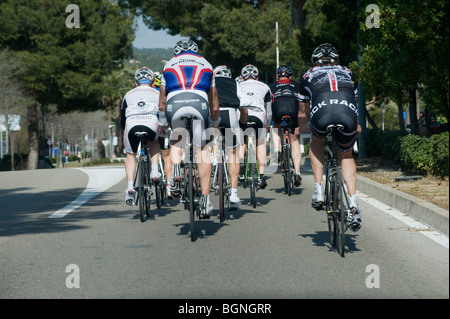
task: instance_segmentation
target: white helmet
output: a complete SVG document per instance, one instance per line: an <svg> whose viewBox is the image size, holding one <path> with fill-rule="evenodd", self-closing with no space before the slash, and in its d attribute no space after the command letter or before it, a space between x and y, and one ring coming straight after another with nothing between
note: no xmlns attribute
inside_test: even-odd
<svg viewBox="0 0 450 319"><path fill-rule="evenodd" d="M231 78L231 72L227 67L226 65L222 65L220 66L216 66L218 67L214 68L213 73L214 77L222 77Z"/></svg>
<svg viewBox="0 0 450 319"><path fill-rule="evenodd" d="M192 51L197 52L198 50L198 45L192 40L188 39L184 39L179 41L178 41L174 48L174 54L177 55L183 52L188 51Z"/></svg>
<svg viewBox="0 0 450 319"><path fill-rule="evenodd" d="M150 69L146 67L142 67L135 72L135 80L139 85L142 84L150 84L150 85L154 82L155 78L155 76L154 72Z"/></svg>
<svg viewBox="0 0 450 319"><path fill-rule="evenodd" d="M259 73L258 69L256 66L249 64L245 66L244 66L242 70L241 71L241 75L243 79L243 80L247 80L250 76L251 77L254 79L255 79L258 77Z"/></svg>

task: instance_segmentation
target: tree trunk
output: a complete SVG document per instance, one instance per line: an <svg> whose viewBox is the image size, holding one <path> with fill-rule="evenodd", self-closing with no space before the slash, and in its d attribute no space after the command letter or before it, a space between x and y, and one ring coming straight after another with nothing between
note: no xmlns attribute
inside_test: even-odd
<svg viewBox="0 0 450 319"><path fill-rule="evenodd" d="M409 107L410 123L411 133L414 134L419 134L419 130L417 114L417 105L416 92L415 90L411 90L410 92L409 90Z"/></svg>
<svg viewBox="0 0 450 319"><path fill-rule="evenodd" d="M37 169L38 165L39 151L39 145L38 132L39 128L38 121L38 107L36 103L31 104L33 105L28 106L27 111L27 118L28 134L29 144L28 165L28 169Z"/></svg>
<svg viewBox="0 0 450 319"><path fill-rule="evenodd" d="M404 113L403 107L403 103L401 102L399 102L397 103L398 113L399 127L401 132L405 132L406 130L404 118L403 112Z"/></svg>
<svg viewBox="0 0 450 319"><path fill-rule="evenodd" d="M368 121L371 125L373 129L378 129L377 125L376 123L370 115L370 113L366 111L366 116Z"/></svg>

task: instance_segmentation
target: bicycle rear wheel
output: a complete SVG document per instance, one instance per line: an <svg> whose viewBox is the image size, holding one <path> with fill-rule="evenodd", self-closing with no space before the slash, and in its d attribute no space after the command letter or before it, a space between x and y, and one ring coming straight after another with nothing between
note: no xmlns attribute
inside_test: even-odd
<svg viewBox="0 0 450 319"><path fill-rule="evenodd" d="M291 196L292 192L292 177L290 156L291 156L289 147L286 147L285 150L285 157L284 161L285 165L285 175L284 173L285 179L285 189L287 195L288 193L288 196Z"/></svg>
<svg viewBox="0 0 450 319"><path fill-rule="evenodd" d="M161 190L160 181L154 181L155 195L156 200L157 208L160 209L162 205L161 198Z"/></svg>
<svg viewBox="0 0 450 319"><path fill-rule="evenodd" d="M333 174L330 176L327 175L327 182L325 190L326 202L326 207L328 226L331 246L334 247L336 246L336 226L335 203L337 186L336 181L336 176Z"/></svg>
<svg viewBox="0 0 450 319"><path fill-rule="evenodd" d="M254 209L255 207L256 209L256 197L257 177L255 163L254 164L253 162L249 164L250 170L250 193L251 203Z"/></svg>
<svg viewBox="0 0 450 319"><path fill-rule="evenodd" d="M187 176L188 194L188 204L189 208L190 224L190 233L191 241L195 241L195 215L194 194L194 187L193 168L193 164L191 160L188 164Z"/></svg>
<svg viewBox="0 0 450 319"><path fill-rule="evenodd" d="M140 214L140 218L141 222L145 222L145 216L148 215L147 205L146 178L146 163L142 155L141 154L139 161L138 168L138 172L139 176L138 178L139 182L138 193L139 208Z"/></svg>
<svg viewBox="0 0 450 319"><path fill-rule="evenodd" d="M225 195L224 182L225 184L224 177L224 172L223 165L224 165L223 161L221 161L217 164L218 166L218 179L217 181L218 185L219 205L219 216L220 222L224 222L225 199Z"/></svg>
<svg viewBox="0 0 450 319"><path fill-rule="evenodd" d="M338 209L336 212L336 228L337 246L337 250L341 257L345 257L345 212L343 192L343 187L340 183L336 183L338 184L337 195L337 199Z"/></svg>

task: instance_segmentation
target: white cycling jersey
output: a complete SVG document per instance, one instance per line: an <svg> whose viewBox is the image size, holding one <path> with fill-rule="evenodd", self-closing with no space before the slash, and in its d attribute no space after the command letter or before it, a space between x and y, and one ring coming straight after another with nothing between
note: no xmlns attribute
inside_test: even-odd
<svg viewBox="0 0 450 319"><path fill-rule="evenodd" d="M135 117L150 115L157 115L159 110L158 103L159 105L159 91L154 88L149 86L141 85L127 92L123 100L122 107L122 111L124 111L125 118L128 118L132 116Z"/></svg>
<svg viewBox="0 0 450 319"><path fill-rule="evenodd" d="M133 135L135 131L145 131L149 133L149 139L154 140L158 138L159 132L158 116L159 106L158 108L160 91L148 85L141 85L127 92L123 100L121 110L121 125L124 132L123 140L124 142L124 147L127 153L136 153L139 142L137 138Z"/></svg>
<svg viewBox="0 0 450 319"><path fill-rule="evenodd" d="M260 117L261 113L266 113L266 121L270 123L272 116L271 106L272 100L272 93L268 85L260 81L252 79L248 79L238 84L242 91L241 106L248 108L248 115Z"/></svg>

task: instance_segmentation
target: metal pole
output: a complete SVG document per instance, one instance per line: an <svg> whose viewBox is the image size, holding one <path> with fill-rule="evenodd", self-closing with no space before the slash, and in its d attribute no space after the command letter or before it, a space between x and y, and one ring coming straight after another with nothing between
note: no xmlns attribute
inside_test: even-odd
<svg viewBox="0 0 450 319"><path fill-rule="evenodd" d="M279 44L278 33L278 20L276 23L276 69L278 69L279 65L279 49L278 42Z"/></svg>

